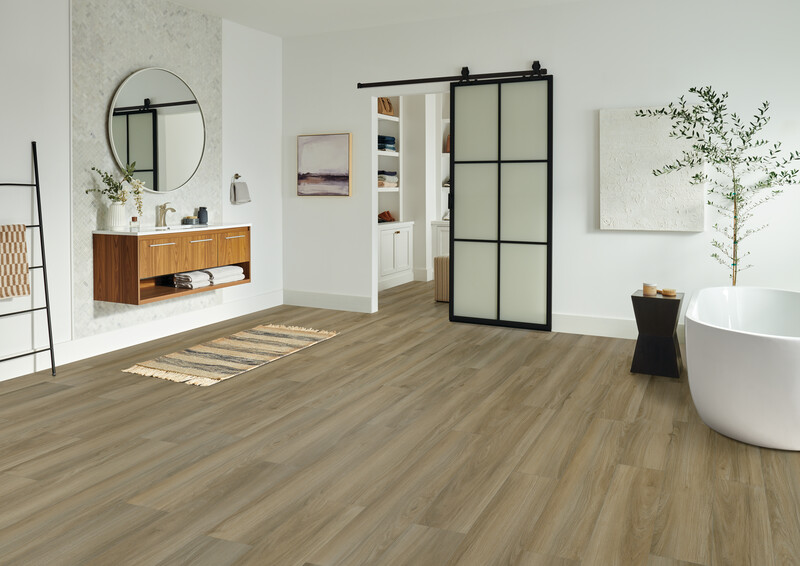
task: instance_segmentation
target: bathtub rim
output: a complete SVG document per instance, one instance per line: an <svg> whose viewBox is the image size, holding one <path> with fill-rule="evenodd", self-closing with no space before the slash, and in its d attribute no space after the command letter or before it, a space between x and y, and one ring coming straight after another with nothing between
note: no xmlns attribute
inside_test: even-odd
<svg viewBox="0 0 800 566"><path fill-rule="evenodd" d="M696 305L702 292L706 290L725 290L732 289L736 290L735 286L730 285L722 286L704 287L692 293L684 316L686 321L691 321L702 326L719 330L725 332L729 332L770 339L778 339L790 341L800 341L800 336L788 336L784 334L767 333L736 329L711 323L703 320L693 315L697 308ZM765 291L772 291L784 294L791 294L800 296L800 291L760 286L747 286L743 285L738 288Z"/></svg>

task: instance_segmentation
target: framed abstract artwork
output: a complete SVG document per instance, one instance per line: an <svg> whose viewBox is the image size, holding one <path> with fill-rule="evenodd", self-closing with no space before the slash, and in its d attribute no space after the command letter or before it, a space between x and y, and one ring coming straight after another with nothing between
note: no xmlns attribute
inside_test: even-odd
<svg viewBox="0 0 800 566"><path fill-rule="evenodd" d="M644 119L635 116L635 109L604 109L599 111L599 176L600 198L600 230L666 231L699 232L704 230L705 186L691 183L695 170L684 170L657 177L651 171L679 158L683 149L690 149L691 144L670 137L671 126L668 120Z"/></svg>
<svg viewBox="0 0 800 566"><path fill-rule="evenodd" d="M348 133L333 134L297 135L297 196L350 196L352 183L351 171L352 167L352 134Z"/></svg>

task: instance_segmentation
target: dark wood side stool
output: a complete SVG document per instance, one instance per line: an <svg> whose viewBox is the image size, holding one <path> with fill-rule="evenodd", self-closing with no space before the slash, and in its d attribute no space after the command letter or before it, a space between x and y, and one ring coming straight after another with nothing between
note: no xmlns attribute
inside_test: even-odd
<svg viewBox="0 0 800 566"><path fill-rule="evenodd" d="M677 293L676 297L654 296L644 296L641 289L631 295L639 335L636 344L630 372L676 378L680 377L681 365L681 356L676 332L683 293Z"/></svg>

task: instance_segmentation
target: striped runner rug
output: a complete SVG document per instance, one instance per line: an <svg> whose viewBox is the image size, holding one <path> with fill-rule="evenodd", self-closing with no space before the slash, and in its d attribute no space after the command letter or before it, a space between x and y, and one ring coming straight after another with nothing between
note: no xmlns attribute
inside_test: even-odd
<svg viewBox="0 0 800 566"><path fill-rule="evenodd" d="M263 325L137 364L122 371L178 382L201 386L209 386L266 364L333 337L337 333L297 327L268 324Z"/></svg>

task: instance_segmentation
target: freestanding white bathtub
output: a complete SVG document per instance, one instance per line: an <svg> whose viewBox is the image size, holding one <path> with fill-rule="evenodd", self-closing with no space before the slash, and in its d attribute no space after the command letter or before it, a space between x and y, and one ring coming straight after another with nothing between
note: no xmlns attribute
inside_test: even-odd
<svg viewBox="0 0 800 566"><path fill-rule="evenodd" d="M688 307L685 320L688 379L692 397L700 417L711 428L727 436L750 444L785 450L800 450L800 293L762 288L734 287L704 288L694 295Z"/></svg>

